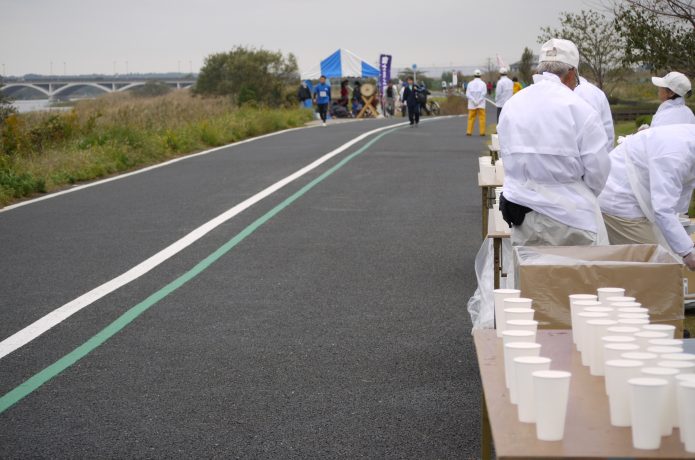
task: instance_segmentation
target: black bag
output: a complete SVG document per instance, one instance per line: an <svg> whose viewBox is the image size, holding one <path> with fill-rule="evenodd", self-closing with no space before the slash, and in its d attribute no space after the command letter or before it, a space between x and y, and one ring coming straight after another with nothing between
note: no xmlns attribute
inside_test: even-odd
<svg viewBox="0 0 695 460"><path fill-rule="evenodd" d="M526 214L532 211L532 209L522 205L517 204L507 200L502 193L500 199L499 208L505 221L510 227L522 225Z"/></svg>

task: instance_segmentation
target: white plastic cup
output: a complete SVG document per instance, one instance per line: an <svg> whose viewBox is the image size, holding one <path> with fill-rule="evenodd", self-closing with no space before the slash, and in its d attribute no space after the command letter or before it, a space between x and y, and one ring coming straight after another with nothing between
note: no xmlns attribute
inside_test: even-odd
<svg viewBox="0 0 695 460"><path fill-rule="evenodd" d="M605 366L606 375L605 381L609 398L610 421L613 426L626 427L630 426L631 422L630 407L630 401L628 395L627 381L632 378L639 376L641 368L644 367L644 363L640 361L620 359L606 361Z"/></svg>
<svg viewBox="0 0 695 460"><path fill-rule="evenodd" d="M664 367L677 369L681 374L690 374L695 373L695 362L687 361L678 361L669 360L665 361L659 361L655 364L659 367Z"/></svg>
<svg viewBox="0 0 695 460"><path fill-rule="evenodd" d="M520 290L514 289L495 289L494 292L494 300L495 318L497 333L498 338L502 336L503 328L505 319L504 316L504 299L514 297L520 297Z"/></svg>
<svg viewBox="0 0 695 460"><path fill-rule="evenodd" d="M590 320L601 319L609 319L608 313L590 312L585 311L577 314L577 340L578 338L577 349L581 352L582 362L584 366L589 366L588 357L588 352L584 348L589 346L586 322Z"/></svg>
<svg viewBox="0 0 695 460"><path fill-rule="evenodd" d="M649 320L650 318L648 314L640 313L619 313L614 317L619 320L626 319L634 319ZM648 324L650 323L645 323Z"/></svg>
<svg viewBox="0 0 695 460"><path fill-rule="evenodd" d="M650 353L643 351L638 351L636 352L629 352L621 354L621 359L641 361L644 363L643 367L654 367L659 360L659 355L654 353Z"/></svg>
<svg viewBox="0 0 695 460"><path fill-rule="evenodd" d="M511 375L512 369L512 363L514 358L524 356L539 356L541 345L536 343L524 342L514 342L504 345L505 382L507 389L510 389L513 380Z"/></svg>
<svg viewBox="0 0 695 460"><path fill-rule="evenodd" d="M537 439L547 441L557 441L563 438L568 401L571 373L565 371L545 370L532 372Z"/></svg>
<svg viewBox="0 0 695 460"><path fill-rule="evenodd" d="M661 444L661 411L665 406L668 383L665 379L640 377L628 380L631 417L633 447L637 449L652 450L658 449Z"/></svg>
<svg viewBox="0 0 695 460"><path fill-rule="evenodd" d="M672 361L678 361L695 362L695 354L689 353L677 352L679 353L671 353L660 356L661 360Z"/></svg>
<svg viewBox="0 0 695 460"><path fill-rule="evenodd" d="M617 324L616 321L608 319L596 319L587 321L586 325L590 346L586 348L589 353L588 362L589 360L590 371L591 375L601 376L604 375L604 369L603 346L602 337L606 336L606 329Z"/></svg>
<svg viewBox="0 0 695 460"><path fill-rule="evenodd" d="M618 321L618 325L610 327L606 330L607 334L613 336L626 336L633 337L635 333L640 332L642 328L622 325Z"/></svg>
<svg viewBox="0 0 695 460"><path fill-rule="evenodd" d="M615 310L614 308L603 305L599 306L587 307L583 309L584 312L605 313L612 314Z"/></svg>
<svg viewBox="0 0 695 460"><path fill-rule="evenodd" d="M503 345L514 342L525 342L536 343L536 334L530 331L503 331Z"/></svg>
<svg viewBox="0 0 695 460"><path fill-rule="evenodd" d="M638 302L616 302L610 303L610 306L617 309L626 308L638 308L642 307L642 304ZM648 309L647 312L648 314Z"/></svg>
<svg viewBox="0 0 695 460"><path fill-rule="evenodd" d="M695 381L679 381L677 389L677 404L680 410L679 414L680 420L680 429L684 445L686 452L695 453Z"/></svg>
<svg viewBox="0 0 695 460"><path fill-rule="evenodd" d="M644 331L648 331L659 332L668 334L668 339L674 339L676 327L674 325L666 324L651 324L647 325L643 325L642 328Z"/></svg>
<svg viewBox="0 0 695 460"><path fill-rule="evenodd" d="M598 295L590 294L571 294L569 296L571 319L571 328L573 332L573 343L577 344L576 343L576 335L574 331L574 326L576 322L576 314L583 310L583 308L580 303L580 305L576 305L576 302L587 301L596 302L596 304L591 306L597 306L601 304L596 301Z"/></svg>
<svg viewBox="0 0 695 460"><path fill-rule="evenodd" d="M639 351L639 347L633 343L605 343L604 346L604 375L607 375L606 367L605 366L607 361L612 361L621 359L622 354L629 352ZM608 376L604 380L605 391L608 395Z"/></svg>
<svg viewBox="0 0 695 460"><path fill-rule="evenodd" d="M691 382L695 383L695 374L678 374L674 376L676 395L677 417L677 424L673 427L678 427L679 429L680 442L683 443L685 442L684 432L687 431L682 428L685 425L684 420L689 409L685 407L681 407L680 402L683 398L679 393L680 391L680 382Z"/></svg>
<svg viewBox="0 0 695 460"><path fill-rule="evenodd" d="M644 325L649 324L649 320L647 319L642 318L638 319L626 318L620 318L616 321L622 326L640 327Z"/></svg>
<svg viewBox="0 0 695 460"><path fill-rule="evenodd" d="M533 320L535 312L532 308L505 308L504 311L505 322L513 320Z"/></svg>
<svg viewBox="0 0 695 460"><path fill-rule="evenodd" d="M652 346L648 343L645 351L650 353L654 353L660 355L678 354L683 353L683 348L680 346ZM662 359L668 360L668 357L661 356L661 360Z"/></svg>
<svg viewBox="0 0 695 460"><path fill-rule="evenodd" d="M644 330L634 334L634 336L637 340L638 344L640 345L641 349L645 350L649 345L649 340L663 338L673 338L669 337L668 333L663 332L649 331L644 331Z"/></svg>
<svg viewBox="0 0 695 460"><path fill-rule="evenodd" d="M513 362L513 369L515 382L512 386L511 398L513 403L518 405L518 420L525 423L533 423L535 420L535 408L534 401L532 372L543 370L548 370L550 366L551 360L545 357L535 357L528 356L515 358Z"/></svg>
<svg viewBox="0 0 695 460"><path fill-rule="evenodd" d="M623 296L612 296L606 298L604 303L608 305L610 305L618 303L635 302L636 298L635 297Z"/></svg>
<svg viewBox="0 0 695 460"><path fill-rule="evenodd" d="M533 300L529 298L519 297L508 297L504 299L504 308L532 308Z"/></svg>
<svg viewBox="0 0 695 460"><path fill-rule="evenodd" d="M605 303L609 297L621 297L625 295L625 289L621 288L604 287L597 289L598 301Z"/></svg>
<svg viewBox="0 0 695 460"><path fill-rule="evenodd" d="M684 342L680 339L652 339L648 341L649 346L669 346L680 347L682 348Z"/></svg>
<svg viewBox="0 0 695 460"><path fill-rule="evenodd" d="M675 387L675 377L679 372L675 369L659 367L648 367L641 370L642 376L647 377L664 379L668 382L665 408L662 412L662 420L661 436L670 436L674 427L677 423L677 413Z"/></svg>
<svg viewBox="0 0 695 460"><path fill-rule="evenodd" d="M532 320L508 320L505 326L505 330L525 330L530 331L536 333L538 326L538 321Z"/></svg>
<svg viewBox="0 0 695 460"><path fill-rule="evenodd" d="M649 315L649 311L647 308L639 307L618 307L619 304L612 304L613 308L616 308L618 313L616 314L636 314Z"/></svg>

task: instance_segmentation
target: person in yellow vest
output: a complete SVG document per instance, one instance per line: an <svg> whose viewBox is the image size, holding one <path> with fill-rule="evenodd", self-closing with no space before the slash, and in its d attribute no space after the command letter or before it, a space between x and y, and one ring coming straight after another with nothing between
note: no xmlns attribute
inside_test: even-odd
<svg viewBox="0 0 695 460"><path fill-rule="evenodd" d="M475 78L468 85L466 91L466 96L468 100L468 115L467 136L471 136L476 118L479 120L479 132L481 136L485 136L486 124L486 101L485 97L487 93L487 87L481 78L481 71L476 69L474 73Z"/></svg>
<svg viewBox="0 0 695 460"><path fill-rule="evenodd" d="M521 90L523 88L521 83L519 82L517 77L513 77L512 82L513 80L513 94L515 94Z"/></svg>

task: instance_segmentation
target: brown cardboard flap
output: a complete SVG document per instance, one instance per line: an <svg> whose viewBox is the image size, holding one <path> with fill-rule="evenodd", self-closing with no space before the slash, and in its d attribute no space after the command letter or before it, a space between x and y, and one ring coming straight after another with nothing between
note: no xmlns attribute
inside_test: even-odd
<svg viewBox="0 0 695 460"><path fill-rule="evenodd" d="M676 322L684 318L683 265L667 251L656 245L618 245L612 246L562 247L541 246L537 247L514 247L515 282L522 296L532 298L534 302L535 316L542 328L570 328L569 294L594 293L601 287L621 287L626 289L626 295L635 297L645 308L649 308L652 322Z"/></svg>

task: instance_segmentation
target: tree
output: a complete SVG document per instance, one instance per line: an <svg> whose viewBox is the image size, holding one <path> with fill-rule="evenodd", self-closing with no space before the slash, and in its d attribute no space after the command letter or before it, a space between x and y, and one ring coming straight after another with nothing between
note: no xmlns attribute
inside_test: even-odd
<svg viewBox="0 0 695 460"><path fill-rule="evenodd" d="M289 88L290 85L297 85L299 78L297 62L295 56L290 53L286 57L280 52L273 52L261 49L250 49L238 46L226 53L216 53L207 57L198 77L194 90L197 94L208 95L229 95L240 105L249 102L270 106L278 106L287 104L289 91L294 92L296 88Z"/></svg>
<svg viewBox="0 0 695 460"><path fill-rule="evenodd" d="M131 91L134 96L141 97L152 97L161 96L167 94L174 90L163 82L150 80L152 81L147 81L144 85L137 87L133 88Z"/></svg>
<svg viewBox="0 0 695 460"><path fill-rule="evenodd" d="M527 84L531 83L532 79L533 69L532 69L534 57L532 50L527 47L525 47L523 52L521 58L518 69L520 75L520 79Z"/></svg>
<svg viewBox="0 0 695 460"><path fill-rule="evenodd" d="M615 28L625 41L626 49L624 59L627 64L642 64L650 67L653 71L676 70L691 76L695 76L695 13L695 3L691 0L625 0L625 3L614 3Z"/></svg>
<svg viewBox="0 0 695 460"><path fill-rule="evenodd" d="M16 108L12 104L12 100L1 91L0 92L0 126L2 126L6 118L12 114L16 113ZM2 82L0 82L0 89L2 86Z"/></svg>
<svg viewBox="0 0 695 460"><path fill-rule="evenodd" d="M613 20L598 12L591 10L583 10L578 13L563 12L560 16L561 29L542 28L538 39L538 43L543 43L551 38L561 38L570 40L577 45L580 57L580 74L585 73L595 82L597 86L605 91L610 88L611 84L619 79L622 74L625 48L624 41L615 28Z"/></svg>

